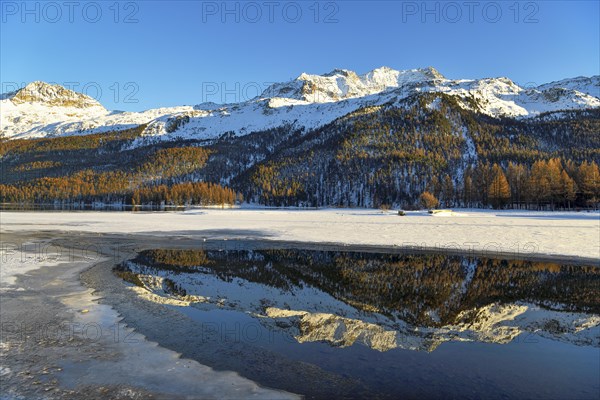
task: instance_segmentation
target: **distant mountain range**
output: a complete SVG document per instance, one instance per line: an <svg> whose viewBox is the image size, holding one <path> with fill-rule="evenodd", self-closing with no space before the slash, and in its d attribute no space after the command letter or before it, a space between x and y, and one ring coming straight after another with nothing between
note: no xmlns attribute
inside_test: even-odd
<svg viewBox="0 0 600 400"><path fill-rule="evenodd" d="M361 76L349 70L336 70L324 75L301 74L296 80L271 85L259 97L233 104L204 103L199 105L155 109L142 112L110 112L92 98L58 86L36 81L19 90L2 95L0 102L0 148L2 196L0 202L40 202L150 204L206 204L239 202L242 197L248 202L279 206L341 206L364 207L423 205L422 193L439 199L442 206L597 207L600 199L600 76L567 79L525 89L506 78L471 80L449 80L432 68L398 71L383 66Z"/></svg>
<svg viewBox="0 0 600 400"><path fill-rule="evenodd" d="M292 81L273 84L259 96L250 100L232 104L205 103L197 105L153 109L142 112L112 112L90 97L61 87L41 82L33 82L19 90L0 96L1 121L0 135L6 138L34 138L51 136L87 134L126 129L146 124L143 135L167 140L174 139L215 139L227 132L237 136L284 126L297 130L316 129L361 108L386 105L399 105L410 96L426 93L443 93L458 98L460 107L494 117L526 118L563 110L577 110L600 107L600 76L571 78L531 88L520 87L508 78L470 79L447 79L433 67L400 71L382 66L361 76L350 70L338 69L323 75L302 74ZM436 107L433 101L428 107Z"/></svg>

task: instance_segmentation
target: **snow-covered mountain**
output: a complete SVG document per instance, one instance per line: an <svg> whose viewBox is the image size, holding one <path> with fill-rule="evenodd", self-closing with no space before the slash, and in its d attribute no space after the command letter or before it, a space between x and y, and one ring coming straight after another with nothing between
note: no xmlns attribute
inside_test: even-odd
<svg viewBox="0 0 600 400"><path fill-rule="evenodd" d="M272 85L262 94L262 98L277 98L301 101L311 103L323 103L334 102L347 99L363 97L384 92L391 89L404 88L404 89L415 88L419 86L434 85L442 83L445 78L437 71L431 67L424 69L397 71L387 67L381 67L363 75L358 75L353 71L338 69L323 75L311 75L303 73L296 80Z"/></svg>
<svg viewBox="0 0 600 400"><path fill-rule="evenodd" d="M511 117L526 118L546 112L600 107L600 76L574 78L550 83L533 88L522 88L507 78L494 78L474 80L452 80L446 78L433 68L398 71L383 66L360 76L352 71L338 69L323 75L302 74L294 80L272 85L258 97L240 103L220 105L213 103L205 103L198 105L154 109L141 112L110 112L92 98L55 85L35 81L20 90L0 95L0 136L8 138L31 138L53 136L86 134L125 129L146 124L144 135L166 140L178 138L211 139L229 132L239 135L288 125L298 129L314 129L361 108L386 104L398 104L409 96L421 93L443 93L458 96L461 106L495 117Z"/></svg>
<svg viewBox="0 0 600 400"><path fill-rule="evenodd" d="M69 90L59 85L48 84L40 81L36 81L31 83L19 90L4 94L0 98L4 100L9 98L14 105L31 104L41 105L47 107L60 107L78 109L98 109L98 111L106 111L102 105L92 98L86 95Z"/></svg>
<svg viewBox="0 0 600 400"><path fill-rule="evenodd" d="M600 98L600 77L599 75L591 77L579 77L570 79L566 79L555 82L553 82L539 86L539 90L556 89L567 89L574 90L579 92L584 93L596 98Z"/></svg>

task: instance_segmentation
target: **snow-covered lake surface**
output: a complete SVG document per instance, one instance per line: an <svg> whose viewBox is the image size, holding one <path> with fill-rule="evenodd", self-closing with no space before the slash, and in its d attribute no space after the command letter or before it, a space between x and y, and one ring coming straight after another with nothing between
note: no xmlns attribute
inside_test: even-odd
<svg viewBox="0 0 600 400"><path fill-rule="evenodd" d="M459 210L433 216L424 212L409 212L404 218L391 211L356 209L293 210L287 209L243 209L201 209L179 212L1 212L0 231L8 232L31 231L57 231L99 233L133 233L165 236L188 236L201 238L237 236L275 240L360 245L393 246L470 250L477 250L491 254L500 252L521 255L544 255L567 256L600 259L600 212L546 212Z"/></svg>

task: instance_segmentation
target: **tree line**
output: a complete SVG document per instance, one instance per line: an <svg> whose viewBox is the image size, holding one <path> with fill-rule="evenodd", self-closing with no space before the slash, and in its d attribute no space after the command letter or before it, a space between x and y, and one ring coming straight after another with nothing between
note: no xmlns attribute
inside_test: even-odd
<svg viewBox="0 0 600 400"><path fill-rule="evenodd" d="M89 204L93 203L142 205L159 206L171 205L175 206L194 205L232 205L243 201L243 197L231 189L213 183L201 182L191 182L156 185L136 182L132 177L122 172L98 173L90 170L86 170L67 177L45 177L23 185L6 185L0 184L0 203L28 204L79 203Z"/></svg>
<svg viewBox="0 0 600 400"><path fill-rule="evenodd" d="M429 208L434 208L440 205L447 207L459 206L468 207L491 206L495 208L558 209L571 209L575 207L597 208L600 201L600 169L594 161L577 164L572 161L563 161L557 157L546 160L539 160L530 165L508 161L504 167L496 163L479 162L473 167L466 168L460 180L447 174L441 177L434 176L421 198L422 205Z"/></svg>
<svg viewBox="0 0 600 400"><path fill-rule="evenodd" d="M232 205L242 201L242 196L231 189L209 182L179 182L178 177L203 167L211 153L202 147L176 147L157 150L131 170L98 171L94 169L86 169L62 176L47 176L15 184L0 184L0 202L5 203L82 203L87 204L96 202L112 204L150 205L154 206L169 205L179 206L184 205ZM24 165L49 166L52 161L38 161L33 163L19 164L12 170L17 170Z"/></svg>

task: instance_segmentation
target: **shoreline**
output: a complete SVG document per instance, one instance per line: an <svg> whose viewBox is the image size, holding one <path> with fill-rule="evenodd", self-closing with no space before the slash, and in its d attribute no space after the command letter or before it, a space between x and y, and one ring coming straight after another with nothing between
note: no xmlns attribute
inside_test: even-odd
<svg viewBox="0 0 600 400"><path fill-rule="evenodd" d="M600 258L566 255L560 254L495 250L485 250L469 247L463 249L457 248L453 242L446 246L438 245L429 246L425 245L407 246L395 245L352 244L341 242L316 242L292 240L272 239L268 237L254 238L248 237L242 230L238 236L233 229L228 235L217 235L213 237L206 237L212 232L208 231L200 235L173 235L162 237L155 234L140 234L100 233L93 235L84 231L44 231L45 235L51 233L63 241L72 239L94 241L99 240L105 242L120 240L131 241L137 243L135 253L145 250L161 248L168 249L192 249L201 250L205 248L213 250L226 247L236 250L236 246L240 248L263 249L297 249L331 251L339 251L399 254L422 254L477 257L482 258L517 260L536 262L549 262L567 265L576 265L600 267ZM21 235L33 237L41 232L32 231L21 231L17 233L11 232L0 232L0 235Z"/></svg>
<svg viewBox="0 0 600 400"><path fill-rule="evenodd" d="M132 255L123 249L119 240L107 239L92 254L84 237L61 236L49 239L52 251L31 252L36 257L42 254L56 259L68 257L57 265L47 266L43 259L36 260L40 266L17 275L14 284L2 284L0 295L2 305L1 368L3 392L2 399L29 397L54 399L153 398L163 399L220 398L223 394L229 398L281 399L299 397L290 393L263 387L229 370L219 371L188 358L152 340L128 323L114 306L115 302L104 302L97 289L85 285L82 277L90 270L102 270L110 274L115 263ZM45 234L28 234L12 235L2 232L2 241L35 243L36 239L48 239ZM80 255L73 250L82 250Z"/></svg>

